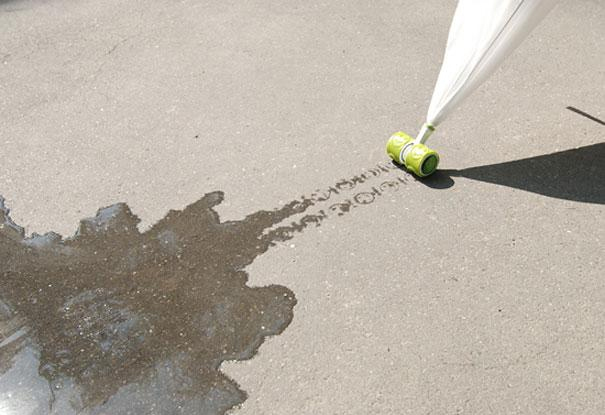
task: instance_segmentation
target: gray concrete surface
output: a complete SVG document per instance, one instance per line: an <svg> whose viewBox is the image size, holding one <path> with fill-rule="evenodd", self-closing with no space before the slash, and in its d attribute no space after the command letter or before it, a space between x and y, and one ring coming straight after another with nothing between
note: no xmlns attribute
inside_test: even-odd
<svg viewBox="0 0 605 415"><path fill-rule="evenodd" d="M322 207L331 214L317 227L309 227L265 253L246 268L252 285L281 284L296 295L293 320L283 333L266 341L252 360L222 364L223 372L234 379L249 398L231 414L602 414L605 407L604 285L605 195L605 126L565 108L570 105L603 120L605 98L605 6L597 0L563 1L513 57L448 120L430 143L441 153L444 172L426 184L395 170L335 196ZM225 192L225 201L216 208L223 220L239 220L259 210L270 210L318 189L325 189L385 161L384 142L395 129L413 132L422 123L437 72L455 2L423 1L274 2L13 0L0 2L0 189L15 221L29 233L54 231L71 236L82 217L93 216L98 208L125 201L141 219L145 230L172 209L182 209L214 189ZM370 204L370 188L402 178L398 187L385 186ZM331 202L360 199L347 213ZM147 388L144 377L129 387Z"/></svg>

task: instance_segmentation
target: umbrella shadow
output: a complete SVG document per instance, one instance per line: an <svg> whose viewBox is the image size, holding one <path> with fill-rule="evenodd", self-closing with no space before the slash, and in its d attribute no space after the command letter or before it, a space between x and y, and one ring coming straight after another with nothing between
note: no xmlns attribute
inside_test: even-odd
<svg viewBox="0 0 605 415"><path fill-rule="evenodd" d="M596 144L540 156L496 164L480 166L459 170L441 170L427 180L421 180L424 184L432 188L443 189L452 187L454 183L454 178L459 177L505 186L559 199L596 204L605 204L605 143Z"/></svg>

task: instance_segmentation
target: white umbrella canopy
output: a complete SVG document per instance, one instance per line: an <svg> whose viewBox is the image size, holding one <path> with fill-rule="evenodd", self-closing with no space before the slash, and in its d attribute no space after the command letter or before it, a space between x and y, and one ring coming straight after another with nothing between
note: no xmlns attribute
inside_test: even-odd
<svg viewBox="0 0 605 415"><path fill-rule="evenodd" d="M556 4L558 0L459 0L450 30L442 66L428 110L427 122L418 135L416 142L424 142L433 130L437 126L448 116L459 103L467 97L496 70L502 62L530 33Z"/></svg>

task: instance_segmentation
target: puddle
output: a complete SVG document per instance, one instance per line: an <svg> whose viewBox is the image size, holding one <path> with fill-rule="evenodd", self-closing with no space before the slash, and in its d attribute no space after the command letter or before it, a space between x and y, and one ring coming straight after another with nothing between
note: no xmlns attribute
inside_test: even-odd
<svg viewBox="0 0 605 415"><path fill-rule="evenodd" d="M407 176L384 178L389 172L399 173L393 165L385 164L291 202L275 210L254 212L240 221L221 222L214 208L224 200L221 192L211 192L181 211L171 211L147 231L141 233L137 227L139 220L126 204L116 204L99 210L94 217L81 220L75 235L67 239L55 233L25 237L23 229L13 222L0 197L0 396L0 413L112 414L137 413L221 414L246 399L245 393L218 369L222 361L250 359L267 337L281 333L291 321L296 300L294 294L284 286L249 287L245 268L274 244L285 241L309 226L319 226L329 216L342 216L357 207L370 204L387 192L395 191L407 181ZM326 205L309 214L310 207Z"/></svg>

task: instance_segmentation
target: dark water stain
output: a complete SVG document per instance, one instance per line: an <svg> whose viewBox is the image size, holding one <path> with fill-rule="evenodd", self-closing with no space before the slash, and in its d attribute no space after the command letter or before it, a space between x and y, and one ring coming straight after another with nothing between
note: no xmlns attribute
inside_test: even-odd
<svg viewBox="0 0 605 415"><path fill-rule="evenodd" d="M246 285L247 276L243 269L273 244L291 237L285 233L273 233L270 238L263 236L264 231L291 215L304 211L310 202L294 202L274 211L259 211L240 221L221 222L213 208L223 200L223 194L216 191L181 211L172 211L150 229L142 233L136 228L139 220L124 203L99 210L95 217L82 220L74 237L65 239L54 233L24 238L22 229L11 221L6 208L0 211L0 220L4 225L0 232L1 289L9 314L24 319L40 352L40 372L52 385L64 378L72 379L80 388L81 408L90 408L104 403L124 385L144 379L162 361L170 365L169 375L179 377L186 386L173 395L162 398L174 400L172 407L177 408L192 393L205 397L218 396L214 412L221 412L246 398L235 384L218 371L221 361L250 359L266 336L278 334L291 322L295 297L289 289L277 285L253 288ZM1 366L6 366L7 356L3 353Z"/></svg>
<svg viewBox="0 0 605 415"><path fill-rule="evenodd" d="M220 414L245 400L246 394L218 369L223 361L250 359L266 337L281 333L291 321L296 300L292 292L283 286L249 287L244 269L276 243L288 240L308 226L319 226L329 215L340 216L357 207L373 203L380 196L407 182L401 177L383 181L340 201L360 185L390 172L392 168L382 165L273 210L253 213L242 220L221 222L215 208L224 199L221 192L210 193L181 211L172 211L145 232L139 232L137 216L123 203L100 209L94 217L81 220L75 236L66 239L53 232L25 237L23 229L13 222L0 197L0 396L0 412L21 405L16 413L58 413L115 414L163 413ZM302 214L317 203L327 203L326 210ZM299 220L279 226L286 219L297 215ZM11 395L12 404L2 398L2 392Z"/></svg>

